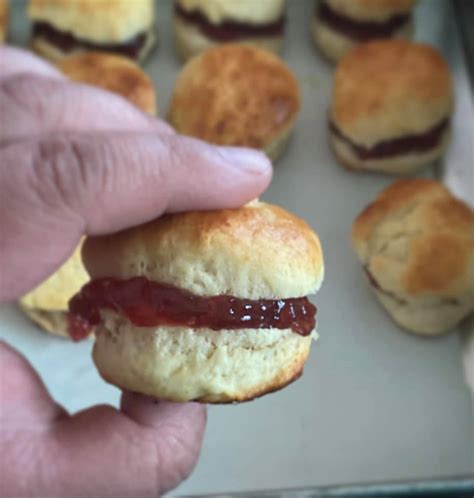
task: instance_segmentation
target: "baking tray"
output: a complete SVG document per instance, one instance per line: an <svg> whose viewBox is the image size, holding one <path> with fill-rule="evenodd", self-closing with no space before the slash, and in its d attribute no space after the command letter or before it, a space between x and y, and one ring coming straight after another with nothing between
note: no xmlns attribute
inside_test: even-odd
<svg viewBox="0 0 474 498"><path fill-rule="evenodd" d="M326 253L326 280L317 298L320 340L314 345L302 378L281 392L238 406L210 407L207 432L201 457L194 474L173 493L189 494L249 491L255 496L262 489L315 487L356 483L468 476L473 474L473 439L471 398L463 377L460 336L456 333L436 339L425 339L406 334L395 326L370 293L349 243L351 223L358 212L393 180L382 175L350 173L336 164L327 144L326 119L333 69L314 49L309 32L309 23L314 7L314 0L291 0L288 12L287 38L283 56L301 84L303 106L289 149L276 165L274 179L263 199L279 204L307 220L319 233ZM55 398L72 412L104 401L117 406L119 391L99 379L91 360L89 343L74 344L42 334L11 305L0 306L0 335L24 353L38 370ZM462 52L451 3L443 0L424 0L416 7L417 38L439 47L452 65L455 74L464 70ZM171 0L160 0L157 4L159 47L146 66L157 87L159 109L164 115L180 65L174 53L171 29ZM14 0L12 7L12 43L25 46L29 33L24 1ZM443 164L423 174L441 174Z"/></svg>

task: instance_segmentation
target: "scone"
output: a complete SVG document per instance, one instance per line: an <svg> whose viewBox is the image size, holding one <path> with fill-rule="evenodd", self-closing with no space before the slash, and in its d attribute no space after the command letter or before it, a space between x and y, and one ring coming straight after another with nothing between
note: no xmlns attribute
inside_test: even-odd
<svg viewBox="0 0 474 498"><path fill-rule="evenodd" d="M316 3L316 8L311 27L313 39L316 45L329 60L337 62L353 48L361 43L377 39L392 39L397 38L410 39L413 32L413 21L412 10L417 0L323 0Z"/></svg>
<svg viewBox="0 0 474 498"><path fill-rule="evenodd" d="M8 29L9 11L8 0L0 0L0 44L4 42L7 36Z"/></svg>
<svg viewBox="0 0 474 498"><path fill-rule="evenodd" d="M474 211L455 197L442 185L436 181L424 179L399 180L381 193L355 220L352 232L352 243L364 269L372 290L396 323L409 331L426 335L440 334L448 331L464 318L474 311Z"/></svg>
<svg viewBox="0 0 474 498"><path fill-rule="evenodd" d="M68 337L68 321L67 316L69 299L73 296L89 281L89 277L82 263L81 256L82 240L80 244L69 259L52 275L45 281L20 299L19 304L23 312L35 323L44 330L50 333L64 337Z"/></svg>
<svg viewBox="0 0 474 498"><path fill-rule="evenodd" d="M182 60L186 60L218 44L230 42L243 42L253 44L276 53L280 51L283 40L285 21L285 0L175 0L175 11L173 21L175 41L177 51Z"/></svg>
<svg viewBox="0 0 474 498"><path fill-rule="evenodd" d="M315 334L316 308L306 297L320 288L324 271L322 251L318 237L305 222L278 207L260 202L254 202L238 209L183 213L165 216L147 224L115 234L87 239L83 249L83 260L92 280L71 302L71 334L81 340L93 326L95 334L93 359L102 377L119 388L169 400L220 403L243 401L280 389L300 376Z"/></svg>
<svg viewBox="0 0 474 498"><path fill-rule="evenodd" d="M59 63L58 67L68 76L74 80L94 85L119 94L130 101L143 111L151 114L155 113L156 107L153 83L137 65L123 57L100 53L89 53L70 56ZM61 266L59 270L38 286L20 299L20 307L29 318L41 328L50 333L65 337L69 337L67 329L67 316L68 302L88 281L88 276L82 264L80 253L81 243L70 258Z"/></svg>
<svg viewBox="0 0 474 498"><path fill-rule="evenodd" d="M65 58L58 62L57 67L72 80L96 86L121 95L143 111L152 115L156 115L156 98L153 80L135 63L127 58L103 52L88 52L74 55Z"/></svg>
<svg viewBox="0 0 474 498"><path fill-rule="evenodd" d="M339 162L351 169L377 171L392 174L410 173L432 163L442 155L449 141L450 129L450 119L453 109L453 88L449 69L443 57L433 47L399 40L369 42L359 46L342 59L335 73L329 122L330 143Z"/></svg>
<svg viewBox="0 0 474 498"><path fill-rule="evenodd" d="M74 53L94 50L111 52L137 60L144 60L154 45L155 40L154 19L154 0L29 0L28 15L33 24L31 46L38 54L55 61Z"/></svg>
<svg viewBox="0 0 474 498"><path fill-rule="evenodd" d="M169 121L179 133L192 136L214 144L251 147L265 151L270 158L276 159L284 149L295 123L300 107L300 94L298 84L292 73L278 57L262 49L244 44L225 44L210 49L189 61L182 70L176 82L168 115Z"/></svg>

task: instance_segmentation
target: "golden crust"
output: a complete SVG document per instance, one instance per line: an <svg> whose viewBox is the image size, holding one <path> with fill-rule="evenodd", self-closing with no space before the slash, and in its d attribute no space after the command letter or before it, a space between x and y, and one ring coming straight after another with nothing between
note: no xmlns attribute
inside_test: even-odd
<svg viewBox="0 0 474 498"><path fill-rule="evenodd" d="M184 288L198 295L210 296L224 294L253 299L268 298L285 298L305 296L314 292L319 288L323 277L324 268L322 251L318 237L304 221L276 206L260 202L255 202L238 209L184 213L164 216L148 224L108 236L91 238L84 244L83 259L91 278L112 277L125 279L137 276L145 276L152 280Z"/></svg>
<svg viewBox="0 0 474 498"><path fill-rule="evenodd" d="M154 83L138 65L125 57L99 52L88 52L86 53L69 56L58 63L58 68L71 79L84 83L97 86L120 95L128 100L143 111L152 115L156 115L156 104Z"/></svg>
<svg viewBox="0 0 474 498"><path fill-rule="evenodd" d="M351 18L355 20L364 21L369 21L382 22L387 20L396 15L409 13L413 8L418 0L325 0L332 10Z"/></svg>
<svg viewBox="0 0 474 498"><path fill-rule="evenodd" d="M362 262L380 286L380 290L400 308L400 302L405 306L398 311L406 314L407 306L418 310L430 308L434 314L437 308L449 308L450 318L447 326L451 326L474 309L474 211L455 197L442 185L436 181L424 179L399 180L381 193L355 220L352 233L353 246ZM410 318L405 318L405 326L410 329ZM444 319L441 313L437 318L440 324ZM437 332L444 331L446 327L441 327ZM418 328L423 328L423 324L417 323ZM452 312L457 309L459 314Z"/></svg>
<svg viewBox="0 0 474 498"><path fill-rule="evenodd" d="M448 66L442 56L433 47L401 40L384 40L371 42L358 46L342 59L335 73L330 116L335 125L351 140L357 144L369 147L381 141L393 139L403 136L424 133L448 117L452 113L453 101L452 82Z"/></svg>
<svg viewBox="0 0 474 498"><path fill-rule="evenodd" d="M7 29L9 17L9 9L8 0L0 0L0 43L3 43L5 41L7 34Z"/></svg>
<svg viewBox="0 0 474 498"><path fill-rule="evenodd" d="M266 24L271 23L277 20L282 16L285 6L285 0L237 0L177 0L177 2L186 12L194 12L198 11L206 17L208 21L214 24L220 24L227 21L239 22L253 24Z"/></svg>
<svg viewBox="0 0 474 498"><path fill-rule="evenodd" d="M312 336L303 337L288 330L270 329L253 329L227 330L193 329L181 327L135 327L124 318L112 312L102 312L103 321L96 329L96 340L94 346L93 359L102 377L109 382L125 390L129 390L172 401L196 401L208 403L226 403L246 401L282 388L300 376L313 340Z"/></svg>
<svg viewBox="0 0 474 498"><path fill-rule="evenodd" d="M35 22L44 22L62 31L71 33L78 38L99 43L120 42L128 40L140 33L148 31L154 20L154 0L148 0L98 0L30 0L28 11L29 18Z"/></svg>
<svg viewBox="0 0 474 498"><path fill-rule="evenodd" d="M218 145L237 145L263 149L286 129L294 123L300 108L300 95L297 81L291 72L278 57L254 46L242 44L225 44L206 51L188 62L181 72L176 83L169 111L169 120L179 133L196 137Z"/></svg>

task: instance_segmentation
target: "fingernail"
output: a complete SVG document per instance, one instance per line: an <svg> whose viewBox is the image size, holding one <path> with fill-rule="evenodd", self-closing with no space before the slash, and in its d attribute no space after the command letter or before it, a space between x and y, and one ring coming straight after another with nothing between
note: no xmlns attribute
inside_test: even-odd
<svg viewBox="0 0 474 498"><path fill-rule="evenodd" d="M218 147L217 149L220 156L227 162L236 168L249 172L262 173L271 168L271 164L269 158L263 153L259 151L241 147Z"/></svg>

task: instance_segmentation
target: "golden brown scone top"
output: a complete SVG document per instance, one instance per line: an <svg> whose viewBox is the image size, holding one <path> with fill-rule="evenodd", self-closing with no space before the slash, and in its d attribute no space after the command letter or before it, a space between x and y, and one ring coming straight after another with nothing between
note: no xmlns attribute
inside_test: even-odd
<svg viewBox="0 0 474 498"><path fill-rule="evenodd" d="M148 76L136 63L124 57L101 52L88 52L67 57L58 63L58 68L72 80L100 87L104 89L121 95L143 111L152 115L156 115L156 99L153 81Z"/></svg>
<svg viewBox="0 0 474 498"><path fill-rule="evenodd" d="M28 17L35 22L46 22L57 29L71 33L79 38L95 42L125 42L140 33L148 30L153 21L154 15L154 0L30 0L28 8Z"/></svg>
<svg viewBox="0 0 474 498"><path fill-rule="evenodd" d="M4 42L7 34L7 30L9 14L9 10L8 1L6 0L0 0L0 43Z"/></svg>
<svg viewBox="0 0 474 498"><path fill-rule="evenodd" d="M451 77L448 65L436 49L427 45L398 40L372 41L358 46L342 59L337 68L335 74L330 115L333 122L346 136L358 144L370 146L383 140L388 140L408 135L425 133L450 115L453 104L453 94Z"/></svg>
<svg viewBox="0 0 474 498"><path fill-rule="evenodd" d="M415 5L418 0L326 0L326 3L335 11L356 20L382 22L387 20L396 15L408 13Z"/></svg>
<svg viewBox="0 0 474 498"><path fill-rule="evenodd" d="M253 299L268 298L285 298L305 296L316 291L322 280L324 271L322 250L318 237L304 221L276 206L260 202L253 202L241 208L167 215L145 225L111 235L88 239L84 247L83 257L86 268L92 278L111 277L125 279L137 276L144 276L151 280L180 287L199 295L211 296L224 294Z"/></svg>
<svg viewBox="0 0 474 498"><path fill-rule="evenodd" d="M439 295L456 298L467 293L471 295L474 303L474 211L451 194L448 189L438 182L426 179L399 180L381 193L356 219L353 226L352 237L353 245L362 263L370 266L370 271L377 273L377 278L384 280L382 287L394 291L398 296L429 295Z"/></svg>
<svg viewBox="0 0 474 498"><path fill-rule="evenodd" d="M300 98L298 85L292 73L279 58L259 48L247 45L225 44L208 50L187 63L178 77L169 112L169 120L179 133L199 138L215 144L248 146L255 148L263 148L292 124L300 108Z"/></svg>

